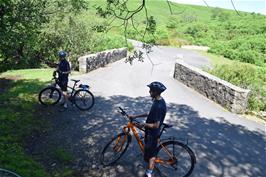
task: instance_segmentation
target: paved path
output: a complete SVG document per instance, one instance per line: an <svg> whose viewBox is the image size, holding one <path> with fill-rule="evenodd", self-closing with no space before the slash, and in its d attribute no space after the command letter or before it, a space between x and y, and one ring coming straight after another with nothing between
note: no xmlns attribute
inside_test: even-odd
<svg viewBox="0 0 266 177"><path fill-rule="evenodd" d="M88 112L82 112L73 107L67 111L62 113L57 112L53 119L53 131L38 145L34 148L45 146L46 142L53 142L53 146L61 146L67 149L76 156L76 160L74 163L75 168L79 169L84 176L121 176L126 177L141 176L144 169L138 165L143 163L141 156L136 144L131 145L128 151L120 161L113 167L104 168L99 165L99 154L105 143L114 135L120 132L122 126L125 122L121 116L116 111L118 106L125 107L131 114L138 113L147 112L151 106L151 102L146 85L151 82L156 80L162 82L166 85L167 89L163 95L167 103L168 110L166 118L166 122L173 124L174 128L167 135L173 135L181 139L184 138L189 138L189 145L194 151L197 157L197 163L192 176L199 177L213 176L260 177L266 176L266 153L265 148L266 144L265 125L242 118L225 110L220 106L209 100L172 78L176 55L183 54L183 58L190 58L186 61L200 67L206 64L208 60L203 59L195 53L187 50L164 47L155 47L150 55L153 61L156 65L153 67L147 58L144 62L135 61L132 66L122 60L78 77L83 83L87 83L92 86L91 91L96 95L96 103L92 110ZM195 62L194 58L199 60Z"/></svg>

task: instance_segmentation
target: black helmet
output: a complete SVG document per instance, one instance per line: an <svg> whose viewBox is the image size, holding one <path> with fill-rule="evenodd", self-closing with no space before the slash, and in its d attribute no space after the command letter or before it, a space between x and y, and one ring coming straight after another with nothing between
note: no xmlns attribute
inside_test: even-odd
<svg viewBox="0 0 266 177"><path fill-rule="evenodd" d="M60 51L59 50L58 55L60 58L65 58L67 55L68 54L64 51Z"/></svg>
<svg viewBox="0 0 266 177"><path fill-rule="evenodd" d="M166 90L166 87L161 83L156 81L154 82L153 82L148 85L147 85L151 90L155 90L160 92L160 93Z"/></svg>

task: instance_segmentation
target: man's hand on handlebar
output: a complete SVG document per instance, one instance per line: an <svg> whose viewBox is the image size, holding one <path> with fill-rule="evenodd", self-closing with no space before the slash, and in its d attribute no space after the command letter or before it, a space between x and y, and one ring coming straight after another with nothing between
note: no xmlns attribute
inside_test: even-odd
<svg viewBox="0 0 266 177"><path fill-rule="evenodd" d="M134 122L135 126L139 128L140 129L144 129L146 124L145 123L135 122L135 124Z"/></svg>
<svg viewBox="0 0 266 177"><path fill-rule="evenodd" d="M138 117L135 115L128 115L129 120L130 119L134 119Z"/></svg>

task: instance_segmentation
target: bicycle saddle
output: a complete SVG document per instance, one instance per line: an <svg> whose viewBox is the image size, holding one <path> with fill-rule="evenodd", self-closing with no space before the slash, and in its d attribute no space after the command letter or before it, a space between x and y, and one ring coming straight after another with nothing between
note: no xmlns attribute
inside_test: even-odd
<svg viewBox="0 0 266 177"><path fill-rule="evenodd" d="M70 79L72 80L70 81L78 82L81 80Z"/></svg>
<svg viewBox="0 0 266 177"><path fill-rule="evenodd" d="M164 128L170 128L174 125L168 125L170 124L163 123L162 126L163 124Z"/></svg>

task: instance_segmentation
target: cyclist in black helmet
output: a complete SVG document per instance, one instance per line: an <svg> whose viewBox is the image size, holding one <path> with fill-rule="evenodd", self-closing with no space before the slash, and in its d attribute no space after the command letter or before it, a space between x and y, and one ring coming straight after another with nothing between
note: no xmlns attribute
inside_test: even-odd
<svg viewBox="0 0 266 177"><path fill-rule="evenodd" d="M68 76L70 72L70 65L68 61L66 59L67 53L64 51L60 51L58 54L60 61L56 70L59 74L59 79L58 77L59 83L60 84L58 84L61 89L63 93L64 98L64 102L63 104L64 108L67 108L68 95L67 93L68 77Z"/></svg>
<svg viewBox="0 0 266 177"><path fill-rule="evenodd" d="M136 118L143 117L147 117L146 122L146 123L138 125L145 128L145 138L144 143L145 141L144 154L144 159L147 163L148 161L148 166L146 170L145 176L150 177L152 176L153 168L154 170L155 159L157 154L156 150L158 142L158 140L160 132L160 127L162 124L164 120L166 113L166 104L164 100L161 96L161 93L166 90L166 88L162 83L158 82L152 82L151 84L147 85L150 89L149 93L153 100L153 103L149 113L147 113L139 115L130 115L129 117L133 119Z"/></svg>

